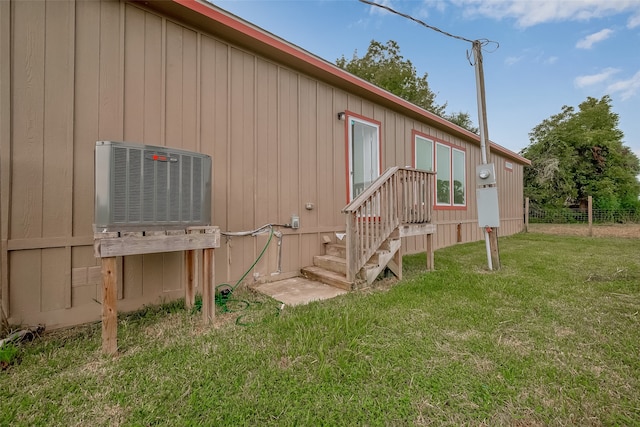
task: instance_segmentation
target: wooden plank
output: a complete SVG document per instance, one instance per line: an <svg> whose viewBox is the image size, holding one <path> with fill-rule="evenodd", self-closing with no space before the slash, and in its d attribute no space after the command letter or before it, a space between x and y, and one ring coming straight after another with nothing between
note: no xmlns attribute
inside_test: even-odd
<svg viewBox="0 0 640 427"><path fill-rule="evenodd" d="M434 264L434 253L433 234L428 234L426 237L426 267L428 271L432 271L435 269Z"/></svg>
<svg viewBox="0 0 640 427"><path fill-rule="evenodd" d="M182 133L183 123L182 106L184 101L183 96L183 28L175 23L167 20L166 25L166 76L165 82L166 98L166 108L165 125L164 130L166 134L166 144L174 147L182 147Z"/></svg>
<svg viewBox="0 0 640 427"><path fill-rule="evenodd" d="M501 269L498 242L498 227L494 227L492 228L488 228L489 239L491 256L493 270L496 271Z"/></svg>
<svg viewBox="0 0 640 427"><path fill-rule="evenodd" d="M197 53L198 40L197 33L187 28L183 28L182 63L182 101L181 110L182 121L180 138L182 142L180 146L184 149L194 151L199 151L197 136L197 119L198 107L197 102L200 89L200 83L198 79L198 51Z"/></svg>
<svg viewBox="0 0 640 427"><path fill-rule="evenodd" d="M354 211L362 202L372 196L377 190L377 186L372 185L363 191L357 198L352 201L345 207L342 210L343 213ZM380 182L383 182L390 178L394 174L399 170L399 167L392 167L386 170L377 180Z"/></svg>
<svg viewBox="0 0 640 427"><path fill-rule="evenodd" d="M347 213L346 240L346 254L347 270L346 279L350 282L355 282L355 276L357 273L356 269L358 253L358 242L356 241L356 219L354 213Z"/></svg>
<svg viewBox="0 0 640 427"><path fill-rule="evenodd" d="M74 123L75 5L72 1L46 9L45 91L44 145L43 220L43 236L60 236L71 237L73 224L73 145ZM62 268L62 291L64 308L72 308L71 257L72 253L71 246L67 244L56 268ZM59 286L56 281L52 288Z"/></svg>
<svg viewBox="0 0 640 427"><path fill-rule="evenodd" d="M235 113L230 116L231 124L231 141L243 141L242 145L233 143L229 147L230 164L234 167L225 167L230 173L228 184L229 205L235 208L229 211L227 228L231 230L247 230L255 226L255 201L254 196L257 192L254 186L254 172L256 168L254 150L256 142L255 93L255 57L246 52L233 49L231 60L231 74L229 79L232 93L238 95L231 97L231 111ZM229 255L233 262L230 266L230 277L240 277L246 268L255 258L255 241L247 239L233 239L229 246L230 251ZM287 204L281 199L282 206L288 211ZM284 189L283 194L289 193ZM290 215L291 211L285 214Z"/></svg>
<svg viewBox="0 0 640 427"><path fill-rule="evenodd" d="M106 354L113 355L117 353L117 285L116 257L102 258L102 351Z"/></svg>
<svg viewBox="0 0 640 427"><path fill-rule="evenodd" d="M318 195L317 187L325 182L324 174L319 176L318 172L326 166L318 163L317 137L318 125L317 82L305 77L301 77L299 85L300 107L300 121L307 125L299 127L300 136L299 143L300 155L299 153L298 172L300 177L299 198L299 206L304 206L306 202L317 203ZM310 226L315 227L319 224L318 211L313 209L304 209L298 212L301 222L305 227ZM301 253L302 259L306 257L310 258L318 250L314 247L310 253ZM303 260L302 265L307 263Z"/></svg>
<svg viewBox="0 0 640 427"><path fill-rule="evenodd" d="M123 94L124 90L123 79L123 67L124 57L121 38L124 31L124 25L121 13L125 3L113 2L100 2L100 22L99 31L100 35L99 46L99 91L98 140L123 140Z"/></svg>
<svg viewBox="0 0 640 427"><path fill-rule="evenodd" d="M117 285L117 300L124 300L124 257L117 257L117 263L116 267L118 273L116 277Z"/></svg>
<svg viewBox="0 0 640 427"><path fill-rule="evenodd" d="M136 255L132 256L123 257L123 277L124 293L127 299L131 299L142 298L144 293L144 283L143 279L144 277L143 270L145 262L144 255Z"/></svg>
<svg viewBox="0 0 640 427"><path fill-rule="evenodd" d="M10 277L11 291L9 295L9 306L11 310L10 317L22 323L24 318L39 312L41 305L42 258L42 251L38 250L9 252Z"/></svg>
<svg viewBox="0 0 640 427"><path fill-rule="evenodd" d="M195 301L195 293L194 289L195 285L195 250L189 250L185 252L185 305L187 309L193 308Z"/></svg>
<svg viewBox="0 0 640 427"><path fill-rule="evenodd" d="M401 242L397 251L396 251L388 265L391 270L396 276L398 280L402 280L403 274L403 252Z"/></svg>
<svg viewBox="0 0 640 427"><path fill-rule="evenodd" d="M150 253L142 255L142 268L140 277L141 281L140 291L141 290L143 299L159 296L163 294L164 278L164 264L163 266L164 257L164 253ZM128 259L131 257L125 257Z"/></svg>
<svg viewBox="0 0 640 427"><path fill-rule="evenodd" d="M74 4L70 2L63 2L46 8L44 64L44 85L43 100L45 113L43 119L43 161L41 167L43 175L42 228L42 237L71 236L71 221L73 160L73 117L74 103L73 76Z"/></svg>
<svg viewBox="0 0 640 427"><path fill-rule="evenodd" d="M418 224L402 225L399 227L400 231L400 237L406 237L423 235L428 234L436 234L436 225L432 223L428 223L426 224Z"/></svg>
<svg viewBox="0 0 640 427"><path fill-rule="evenodd" d="M215 284L214 249L208 248L203 251L203 266L204 278L203 283L202 306L203 321L205 324L209 324L213 322L215 316L214 289Z"/></svg>
<svg viewBox="0 0 640 427"><path fill-rule="evenodd" d="M258 59L256 65L257 69L256 102L260 107L255 110L257 127L260 131L259 143L256 144L256 158L261 160L256 162L255 177L259 177L256 187L262 189L254 195L256 206L260 206L255 215L256 224L263 224L271 222L280 215L278 203L279 197L277 185L262 185L263 182L275 183L278 179L278 140L277 117L277 96L273 94L277 89L277 67L272 63ZM260 248L260 242L256 246Z"/></svg>
<svg viewBox="0 0 640 427"><path fill-rule="evenodd" d="M10 204L9 195L10 186L11 142L11 122L12 118L11 103L11 3L3 0L0 4L0 196L0 309L4 309L4 314L9 315L9 285L8 252L9 208Z"/></svg>
<svg viewBox="0 0 640 427"><path fill-rule="evenodd" d="M49 237L41 238L13 239L6 241L8 251L55 248L64 247L87 246L93 245L94 237L90 235L84 236Z"/></svg>
<svg viewBox="0 0 640 427"><path fill-rule="evenodd" d="M202 109L203 84L202 73L202 33L198 32L196 35L196 62L195 81L197 82L197 86L195 104L195 140L194 142L195 146L194 150L198 152L202 153Z"/></svg>
<svg viewBox="0 0 640 427"><path fill-rule="evenodd" d="M74 3L76 16L75 29L75 113L73 144L74 148L73 189L73 234L80 236L85 235L92 230L92 225L94 221L94 164L92 160L94 156L95 142L98 138L98 128L100 57L100 3L96 2L80 2Z"/></svg>
<svg viewBox="0 0 640 427"><path fill-rule="evenodd" d="M124 115L124 139L130 141L144 142L144 121L140 119L144 117L145 85L145 57L144 53L145 35L145 17L147 13L136 7L125 4L125 20L124 24L126 36L124 43L124 97L123 101Z"/></svg>
<svg viewBox="0 0 640 427"><path fill-rule="evenodd" d="M81 286L85 286L89 283L88 280L88 267L77 267L71 269L72 277L72 286L75 287Z"/></svg>
<svg viewBox="0 0 640 427"><path fill-rule="evenodd" d="M65 248L55 248L40 251L41 263L41 277L38 284L41 297L40 300L40 312L46 312L58 309L69 308L70 302L66 299L70 297L70 271L71 267L70 252ZM67 289L69 289L69 295L67 295Z"/></svg>
<svg viewBox="0 0 640 427"><path fill-rule="evenodd" d="M163 58L163 21L160 17L146 12L144 26L145 31L144 44L144 114L142 118L144 126L143 132L144 136L143 141L148 144L156 145L160 145L164 132L163 123L164 111L163 96L164 92L163 75L164 71Z"/></svg>
<svg viewBox="0 0 640 427"><path fill-rule="evenodd" d="M220 243L220 235L218 231L217 233L207 234L168 236L121 237L115 238L98 239L95 257L99 258L142 254L159 253L198 249L215 248L219 247Z"/></svg>
<svg viewBox="0 0 640 427"><path fill-rule="evenodd" d="M162 274L161 287L161 292L164 294L173 291L183 290L184 286L184 274L183 270L184 264L184 254L177 252L167 252L162 254L161 267Z"/></svg>
<svg viewBox="0 0 640 427"><path fill-rule="evenodd" d="M12 102L12 124L13 140L17 142L12 145L12 164L21 166L11 168L11 206L10 235L19 238L42 237L43 193L43 142L44 98L45 14L46 6L44 2L13 2L13 19L10 26L13 31L14 40L11 63L12 67L12 92L10 98Z"/></svg>

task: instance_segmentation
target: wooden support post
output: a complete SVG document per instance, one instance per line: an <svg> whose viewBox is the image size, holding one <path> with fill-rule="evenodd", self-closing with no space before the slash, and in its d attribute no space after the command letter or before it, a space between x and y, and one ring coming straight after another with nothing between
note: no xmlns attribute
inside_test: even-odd
<svg viewBox="0 0 640 427"><path fill-rule="evenodd" d="M147 234L139 233L127 233L121 237L119 232L108 232L94 233L94 255L102 260L102 320L103 352L109 354L117 354L117 313L116 304L118 296L118 269L117 257L132 255L178 251L186 251L185 260L185 297L187 307L192 306L195 298L193 284L197 276L198 264L195 250L205 249L204 259L203 312L205 320L210 323L214 319L215 309L213 303L215 278L214 269L214 257L213 248L219 247L220 233L218 227L209 226L191 227L184 232L169 230Z"/></svg>
<svg viewBox="0 0 640 427"><path fill-rule="evenodd" d="M194 290L195 274L195 250L186 250L185 253L185 304L186 309L191 309L195 303L195 294Z"/></svg>
<svg viewBox="0 0 640 427"><path fill-rule="evenodd" d="M0 336L4 336L9 334L10 330L8 319L6 315L2 304L2 300L0 298Z"/></svg>
<svg viewBox="0 0 640 427"><path fill-rule="evenodd" d="M102 259L102 347L103 353L113 355L117 353L117 309L116 305L117 301L117 268L116 257L107 257Z"/></svg>
<svg viewBox="0 0 640 427"><path fill-rule="evenodd" d="M490 245L491 253L492 266L494 271L500 270L501 266L500 264L500 260L498 244L498 227L489 228L488 235L489 233L489 241Z"/></svg>
<svg viewBox="0 0 640 427"><path fill-rule="evenodd" d="M426 237L426 267L428 271L433 271L434 269L434 255L433 238L433 234L427 234Z"/></svg>
<svg viewBox="0 0 640 427"><path fill-rule="evenodd" d="M588 196L588 216L589 236L593 238L593 217L592 200L592 196Z"/></svg>
<svg viewBox="0 0 640 427"><path fill-rule="evenodd" d="M530 201L529 197L525 197L524 217L524 231L527 232L529 231L529 201Z"/></svg>
<svg viewBox="0 0 640 427"><path fill-rule="evenodd" d="M391 261L388 265L393 273L397 278L398 280L402 280L403 261L402 244L394 255Z"/></svg>
<svg viewBox="0 0 640 427"><path fill-rule="evenodd" d="M346 267L346 280L350 282L355 282L357 272L355 270L357 263L358 249L357 244L354 240L354 236L356 235L356 214L352 212L349 212L346 217Z"/></svg>
<svg viewBox="0 0 640 427"><path fill-rule="evenodd" d="M204 323L212 323L215 316L215 303L214 305L215 291L214 287L215 285L214 262L214 249L208 248L203 250L203 273L204 277L203 279L202 302L202 311Z"/></svg>

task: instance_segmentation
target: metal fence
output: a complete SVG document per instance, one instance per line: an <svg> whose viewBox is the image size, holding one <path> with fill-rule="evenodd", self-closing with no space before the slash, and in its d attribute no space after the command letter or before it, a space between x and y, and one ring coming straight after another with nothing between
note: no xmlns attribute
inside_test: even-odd
<svg viewBox="0 0 640 427"><path fill-rule="evenodd" d="M569 208L557 209L545 209L529 206L528 219L530 223L550 223L554 224L589 223L589 209L573 209ZM592 222L601 224L616 223L622 224L629 223L640 223L640 210L628 209L619 209L615 210L603 209L592 209Z"/></svg>
<svg viewBox="0 0 640 427"><path fill-rule="evenodd" d="M587 223L591 227L592 224L636 224L640 223L640 208L632 209L593 209L593 199L589 195L586 207L572 208L561 208L551 209L538 207L530 203L529 197L524 199L524 213L525 227L530 223L565 224L576 224Z"/></svg>

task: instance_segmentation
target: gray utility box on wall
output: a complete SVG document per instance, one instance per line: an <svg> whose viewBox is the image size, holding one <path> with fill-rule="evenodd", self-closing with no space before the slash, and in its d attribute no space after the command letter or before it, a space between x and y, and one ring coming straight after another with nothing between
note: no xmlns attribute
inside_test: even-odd
<svg viewBox="0 0 640 427"><path fill-rule="evenodd" d="M203 154L165 147L135 144L122 142L98 141L95 148L95 231L137 231L184 228L190 226L211 226L211 178L212 164L211 157Z"/></svg>

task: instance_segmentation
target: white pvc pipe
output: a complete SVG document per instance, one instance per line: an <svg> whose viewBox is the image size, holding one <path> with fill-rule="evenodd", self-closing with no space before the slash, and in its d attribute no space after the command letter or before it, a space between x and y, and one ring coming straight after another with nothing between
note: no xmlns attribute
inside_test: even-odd
<svg viewBox="0 0 640 427"><path fill-rule="evenodd" d="M488 265L488 269L493 272L493 270L490 245L489 234L485 227L484 231L485 237L485 243L487 255Z"/></svg>

